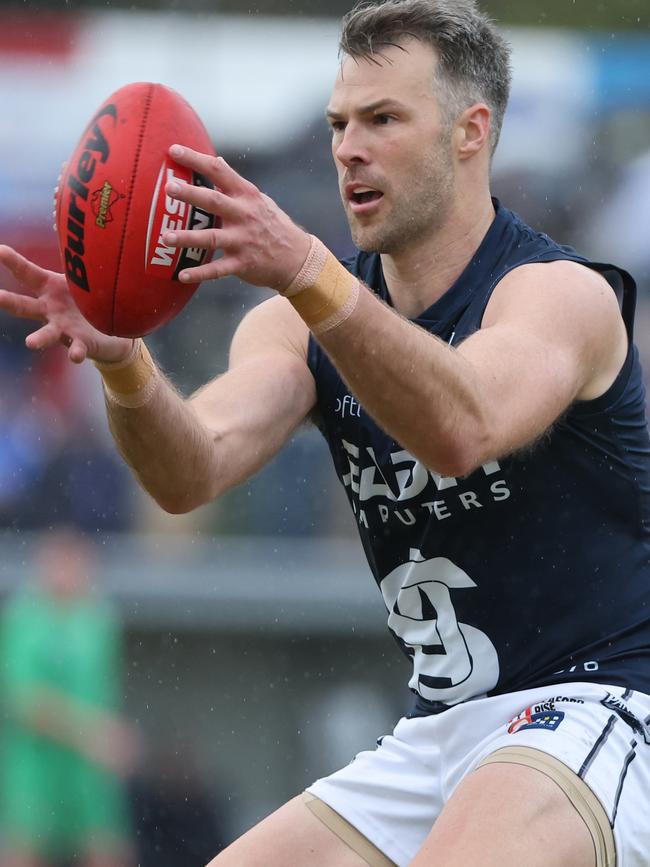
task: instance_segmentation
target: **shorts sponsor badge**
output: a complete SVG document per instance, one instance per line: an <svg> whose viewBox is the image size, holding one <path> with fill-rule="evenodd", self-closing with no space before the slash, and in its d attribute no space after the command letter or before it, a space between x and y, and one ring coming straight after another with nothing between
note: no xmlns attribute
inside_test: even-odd
<svg viewBox="0 0 650 867"><path fill-rule="evenodd" d="M533 712L533 708L526 708L523 712L509 722L507 730L509 734L514 734L520 731L528 729L539 729L553 731L558 728L565 716L564 712L553 710L547 711Z"/></svg>

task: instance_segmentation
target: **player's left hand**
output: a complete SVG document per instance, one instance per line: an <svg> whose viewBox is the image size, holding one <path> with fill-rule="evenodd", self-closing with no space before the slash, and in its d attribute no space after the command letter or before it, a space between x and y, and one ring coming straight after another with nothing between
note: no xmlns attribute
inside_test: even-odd
<svg viewBox="0 0 650 867"><path fill-rule="evenodd" d="M223 252L222 256L201 266L183 271L178 277L184 282L196 282L234 275L253 285L270 287L281 292L286 289L300 270L309 252L310 236L293 222L287 214L253 184L242 177L221 158L199 153L187 147L175 145L170 148L170 155L175 161L204 175L216 186L215 190L174 181L167 184L166 192L171 198L192 204L219 217L221 224L220 228L168 232L163 236L166 244L190 248L199 247Z"/></svg>

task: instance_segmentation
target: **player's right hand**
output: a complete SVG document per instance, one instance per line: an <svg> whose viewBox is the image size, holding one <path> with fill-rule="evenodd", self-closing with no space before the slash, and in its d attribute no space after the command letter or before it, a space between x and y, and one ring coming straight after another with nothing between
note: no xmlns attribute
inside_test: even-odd
<svg viewBox="0 0 650 867"><path fill-rule="evenodd" d="M0 263L13 275L18 285L14 291L0 290L0 309L15 316L35 320L44 324L26 338L26 346L33 350L41 350L60 343L68 347L68 358L75 363L82 363L86 358L106 362L120 361L128 355L132 347L132 339L105 335L93 327L80 313L69 291L64 275L43 269L21 255L10 247L0 244Z"/></svg>

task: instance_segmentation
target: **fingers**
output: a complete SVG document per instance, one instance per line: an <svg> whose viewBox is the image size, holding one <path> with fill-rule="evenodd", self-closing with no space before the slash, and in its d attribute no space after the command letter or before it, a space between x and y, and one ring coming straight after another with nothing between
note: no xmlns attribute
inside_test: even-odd
<svg viewBox="0 0 650 867"><path fill-rule="evenodd" d="M173 247L210 249L222 249L225 240L224 233L218 229L202 229L200 230L179 230L171 232L165 232L163 235L163 240L166 245Z"/></svg>
<svg viewBox="0 0 650 867"><path fill-rule="evenodd" d="M70 344L68 351L68 357L70 361L76 364L81 364L86 359L87 355L88 349L85 343L77 338L74 338Z"/></svg>
<svg viewBox="0 0 650 867"><path fill-rule="evenodd" d="M42 301L39 299L4 290L0 290L0 309L17 317L40 320L45 320Z"/></svg>
<svg viewBox="0 0 650 867"><path fill-rule="evenodd" d="M179 275L180 281L184 283L197 283L209 280L215 280L220 278L237 274L239 269L239 262L231 257L225 256L206 264L182 271Z"/></svg>
<svg viewBox="0 0 650 867"><path fill-rule="evenodd" d="M210 213L217 214L222 218L236 218L240 212L234 200L218 190L213 190L208 187L201 187L187 183L172 181L166 185L165 192L173 198L190 204Z"/></svg>
<svg viewBox="0 0 650 867"><path fill-rule="evenodd" d="M25 341L27 347L32 350L43 350L51 347L59 343L61 343L68 348L68 359L74 363L79 364L83 362L87 356L88 350L86 343L79 338L72 338L62 333L60 328L52 323L48 323L28 336Z"/></svg>
<svg viewBox="0 0 650 867"><path fill-rule="evenodd" d="M42 350L61 342L68 347L68 356L71 361L78 364L83 362L87 356L88 349L84 341L77 338L64 337L59 326L52 323L48 323L28 336L25 341L26 346L32 350ZM43 321L46 317L43 308L42 300L5 291L0 289L0 309L19 317Z"/></svg>
<svg viewBox="0 0 650 867"><path fill-rule="evenodd" d="M47 272L24 257L12 248L5 245L0 245L0 263L4 265L24 288L28 289L32 294L36 294L47 278Z"/></svg>
<svg viewBox="0 0 650 867"><path fill-rule="evenodd" d="M193 169L206 176L227 195L231 195L248 190L255 186L246 180L227 164L223 158L200 153L185 146L177 145L172 145L169 152L171 157L180 164Z"/></svg>
<svg viewBox="0 0 650 867"><path fill-rule="evenodd" d="M28 348L32 350L40 350L45 349L57 344L60 340L61 336L61 332L59 328L51 323L48 323L41 328L27 336L25 343Z"/></svg>

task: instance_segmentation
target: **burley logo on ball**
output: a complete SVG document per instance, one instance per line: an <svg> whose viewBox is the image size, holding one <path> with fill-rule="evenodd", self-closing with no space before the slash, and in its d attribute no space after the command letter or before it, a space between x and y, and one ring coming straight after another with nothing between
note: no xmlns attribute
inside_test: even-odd
<svg viewBox="0 0 650 867"><path fill-rule="evenodd" d="M65 190L67 197L64 204L60 204L64 195L64 189L57 188L57 223L68 237L63 252L67 278L86 293L90 290L85 261L85 237L86 205L90 191L88 185L94 177L98 162L105 164L110 154L110 149L108 135L104 133L101 123L107 117L112 123L111 129L116 126L118 114L115 104L106 104L95 116L90 124L76 165L71 165L66 177ZM59 218L59 208L63 214Z"/></svg>

